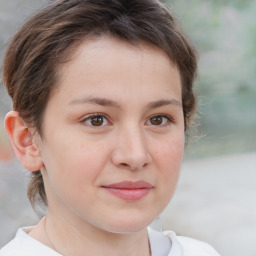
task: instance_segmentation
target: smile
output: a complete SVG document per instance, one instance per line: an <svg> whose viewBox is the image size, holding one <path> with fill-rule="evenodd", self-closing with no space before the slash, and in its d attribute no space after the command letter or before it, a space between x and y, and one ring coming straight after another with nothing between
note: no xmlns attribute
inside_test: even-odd
<svg viewBox="0 0 256 256"><path fill-rule="evenodd" d="M125 200L132 201L136 201L141 199L145 197L153 188L153 187L150 183L143 181L139 181L135 182L131 181L125 181L121 182L108 185L102 187L112 194L116 196Z"/></svg>

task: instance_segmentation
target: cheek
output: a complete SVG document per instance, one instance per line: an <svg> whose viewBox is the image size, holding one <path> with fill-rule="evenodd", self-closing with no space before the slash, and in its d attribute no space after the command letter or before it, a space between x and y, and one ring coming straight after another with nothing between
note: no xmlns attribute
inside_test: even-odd
<svg viewBox="0 0 256 256"><path fill-rule="evenodd" d="M180 135L170 138L164 140L159 143L154 145L155 146L155 150L154 154L157 159L157 162L162 165L167 165L165 166L170 168L166 168L166 170L170 169L172 166L172 169L177 169L174 167L178 166L177 167L181 165L182 157L183 159L184 147L184 136L185 135L181 134Z"/></svg>
<svg viewBox="0 0 256 256"><path fill-rule="evenodd" d="M170 188L177 185L176 184L179 176L184 150L184 136L182 133L181 135L167 140L165 142L159 143L159 145L155 147L156 151L154 152L155 160L159 174L159 176L162 181L163 185L164 185Z"/></svg>
<svg viewBox="0 0 256 256"><path fill-rule="evenodd" d="M158 207L154 207L160 211L156 214L159 215L170 201L175 191L178 180L179 177L184 148L184 135L179 135L154 144L155 151L154 154L154 163L156 168L157 186L156 191L157 197L157 201L155 205L158 205Z"/></svg>
<svg viewBox="0 0 256 256"><path fill-rule="evenodd" d="M64 183L66 191L74 191L71 193L76 193L79 189L81 193L85 192L89 188L89 184L91 185L96 184L98 179L108 160L109 156L109 149L100 142L89 143L90 141L77 140L74 138L71 140L61 140L57 141L55 140L48 146L46 166L49 178L59 187L62 187ZM58 147L54 146L58 144Z"/></svg>
<svg viewBox="0 0 256 256"><path fill-rule="evenodd" d="M55 195L71 207L75 207L83 202L90 202L90 204L94 203L94 188L103 167L103 161L102 156L91 147L84 147L78 144L74 147L70 147L66 150L58 150L51 147L52 150L47 152L46 170L47 174L48 191L52 195L49 197L55 198Z"/></svg>

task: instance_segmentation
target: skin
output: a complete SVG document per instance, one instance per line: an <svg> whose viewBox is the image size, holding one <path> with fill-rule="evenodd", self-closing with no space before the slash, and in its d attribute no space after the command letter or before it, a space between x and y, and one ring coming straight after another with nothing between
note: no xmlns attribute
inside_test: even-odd
<svg viewBox="0 0 256 256"><path fill-rule="evenodd" d="M162 50L145 44L136 47L110 37L103 37L90 41L85 41L74 52L71 60L60 68L61 78L50 98L45 111L41 137L21 120L17 112L10 112L6 118L6 128L18 158L26 168L33 171L40 168L42 172L48 201L48 210L47 219L42 221L30 231L29 235L64 255L100 255L150 255L146 228L164 209L173 195L178 180L184 147L184 123L181 94L181 82L179 72ZM138 200L125 200L107 191L103 186L123 181L136 181L143 180L153 185L147 195Z"/></svg>

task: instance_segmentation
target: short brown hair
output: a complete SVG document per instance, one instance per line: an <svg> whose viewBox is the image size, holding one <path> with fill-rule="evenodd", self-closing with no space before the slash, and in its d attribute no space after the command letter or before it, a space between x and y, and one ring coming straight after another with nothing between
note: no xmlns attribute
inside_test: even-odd
<svg viewBox="0 0 256 256"><path fill-rule="evenodd" d="M37 130L40 135L44 111L53 88L58 82L58 66L67 60L75 47L81 42L89 38L109 35L132 44L145 43L155 46L161 49L169 56L171 61L178 67L182 82L182 102L184 115L185 131L188 127L196 104L194 93L192 89L197 70L197 60L195 50L179 29L175 20L166 7L157 0L57 0L45 7L25 23L16 34L10 43L5 55L3 67L3 80L13 101L13 108L19 112L20 117ZM47 206L47 202L42 177L40 171L35 171L28 187L28 195L33 207L38 198Z"/></svg>

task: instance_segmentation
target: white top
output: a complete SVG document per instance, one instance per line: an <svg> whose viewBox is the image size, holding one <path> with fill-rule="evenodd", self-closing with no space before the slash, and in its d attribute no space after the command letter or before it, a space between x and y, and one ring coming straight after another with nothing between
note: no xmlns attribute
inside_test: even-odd
<svg viewBox="0 0 256 256"><path fill-rule="evenodd" d="M197 240L185 237L177 236L173 231L157 232L148 227L148 232L151 250L152 256L220 256L212 247L205 243ZM32 228L30 227L24 228L18 230L15 238L0 250L0 256L63 256L30 236L26 233Z"/></svg>

